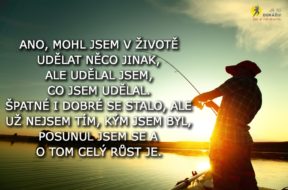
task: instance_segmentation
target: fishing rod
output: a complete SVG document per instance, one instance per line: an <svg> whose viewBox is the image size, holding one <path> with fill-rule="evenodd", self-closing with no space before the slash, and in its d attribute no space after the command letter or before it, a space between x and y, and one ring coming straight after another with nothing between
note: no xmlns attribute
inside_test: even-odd
<svg viewBox="0 0 288 190"><path fill-rule="evenodd" d="M158 57L163 60L163 61L169 65L178 73L187 81L190 85L199 95L201 94L199 90L196 87L180 70L167 60L160 56L154 53L150 53L150 54ZM211 106L210 108L217 117L217 113L216 110L214 110Z"/></svg>
<svg viewBox="0 0 288 190"><path fill-rule="evenodd" d="M201 94L199 90L197 89L195 85L193 85L191 81L177 68L171 63L162 57L156 54L150 53L153 55L158 57L168 64L169 65L184 78L190 85L198 94Z"/></svg>

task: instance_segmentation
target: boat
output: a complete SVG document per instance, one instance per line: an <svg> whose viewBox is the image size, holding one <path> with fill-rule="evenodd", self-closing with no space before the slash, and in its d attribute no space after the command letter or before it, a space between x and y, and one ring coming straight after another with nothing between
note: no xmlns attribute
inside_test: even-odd
<svg viewBox="0 0 288 190"><path fill-rule="evenodd" d="M171 190L213 190L213 181L212 176L210 171L208 170L209 171L204 171L199 173L193 172L192 173L192 177L189 178L185 178L185 179L178 182L176 184ZM259 187L259 190L275 190L269 188ZM285 190L285 189L286 188L282 189Z"/></svg>

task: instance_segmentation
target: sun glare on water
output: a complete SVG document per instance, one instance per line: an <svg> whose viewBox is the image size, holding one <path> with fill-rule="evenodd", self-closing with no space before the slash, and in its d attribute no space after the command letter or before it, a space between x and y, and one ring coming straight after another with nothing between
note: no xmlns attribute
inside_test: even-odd
<svg viewBox="0 0 288 190"><path fill-rule="evenodd" d="M209 161L207 160L208 161L203 161L198 163L196 167L196 171L200 172L208 170L211 168Z"/></svg>

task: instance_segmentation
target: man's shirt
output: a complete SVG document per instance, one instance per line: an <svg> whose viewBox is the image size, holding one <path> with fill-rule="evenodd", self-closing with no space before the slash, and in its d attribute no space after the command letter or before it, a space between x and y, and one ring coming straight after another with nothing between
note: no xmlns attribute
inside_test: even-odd
<svg viewBox="0 0 288 190"><path fill-rule="evenodd" d="M262 103L262 97L261 92L257 84L257 79L250 77L232 77L224 83L217 88L223 95L222 101L219 109L216 124L211 138L213 146L221 145L223 143L249 144L253 142L248 130L250 128L248 125L253 119L258 111L261 107Z"/></svg>

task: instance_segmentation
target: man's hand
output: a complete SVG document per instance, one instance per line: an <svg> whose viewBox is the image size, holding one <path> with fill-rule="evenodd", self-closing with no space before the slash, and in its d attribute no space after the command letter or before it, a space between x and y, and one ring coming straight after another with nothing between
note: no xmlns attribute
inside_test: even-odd
<svg viewBox="0 0 288 190"><path fill-rule="evenodd" d="M212 108L216 111L218 111L219 106L213 102L209 103L210 101L211 100L217 97L222 96L221 92L217 89L207 92L201 94L195 97L192 101L192 105L198 107L200 109L202 109L204 105L204 103L206 103L207 101L208 105L207 106Z"/></svg>
<svg viewBox="0 0 288 190"><path fill-rule="evenodd" d="M202 109L204 105L200 102L202 101L199 101L199 96L197 96L192 100L191 104L192 102L192 105L198 107L200 109Z"/></svg>

